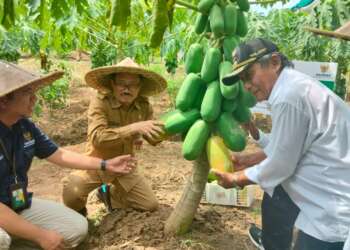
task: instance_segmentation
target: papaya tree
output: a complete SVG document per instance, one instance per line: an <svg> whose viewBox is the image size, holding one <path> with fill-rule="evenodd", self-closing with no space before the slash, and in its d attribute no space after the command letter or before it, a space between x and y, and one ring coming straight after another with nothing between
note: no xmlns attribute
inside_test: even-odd
<svg viewBox="0 0 350 250"><path fill-rule="evenodd" d="M249 9L249 3L245 0L240 0L233 3L229 1L201 0L197 6L186 6L198 12L194 28L197 38L186 53L185 66L186 76L180 88L176 98L176 109L169 112L163 120L165 133L169 135L181 133L183 137L182 154L185 159L194 162L192 175L188 180L184 191L173 212L165 223L165 234L182 234L188 232L202 196L207 181L210 167L208 160L207 153L220 154L227 157L229 163L228 149L235 151L242 151L246 145L246 134L238 124L248 122L251 117L249 108L256 104L255 97L244 89L242 82L228 87L222 83L222 78L232 71L232 52L239 42L240 38L247 34L248 28L245 14ZM214 142L213 137L220 137L222 142L221 147L217 147L213 150ZM229 169L223 169L232 172L232 165L228 164ZM216 176L209 176L212 181Z"/></svg>

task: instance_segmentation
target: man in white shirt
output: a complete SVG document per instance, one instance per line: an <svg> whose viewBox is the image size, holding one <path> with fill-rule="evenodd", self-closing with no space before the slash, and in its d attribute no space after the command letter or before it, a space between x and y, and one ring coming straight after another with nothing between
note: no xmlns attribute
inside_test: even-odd
<svg viewBox="0 0 350 250"><path fill-rule="evenodd" d="M283 230L290 230L293 224L300 230L294 249L305 250L342 249L349 231L350 215L350 109L342 100L326 87L310 77L292 69L287 58L279 52L277 46L271 42L264 39L255 39L239 45L235 52L235 58L234 71L223 79L224 84L231 85L236 83L240 78L244 83L246 89L254 94L258 101L267 100L271 106L272 130L269 138L264 138L266 146L262 150L251 157L251 163L240 167L245 169L231 174L216 172L220 184L224 187L241 187L255 183L261 186L267 194L265 199L270 199L268 206L262 208L263 225L262 234L262 244L265 249L287 249L291 246L278 246L278 236L275 243L270 241ZM274 224L267 233L264 224ZM287 225L281 224L286 222L285 218L289 218ZM265 214L272 220L266 220Z"/></svg>

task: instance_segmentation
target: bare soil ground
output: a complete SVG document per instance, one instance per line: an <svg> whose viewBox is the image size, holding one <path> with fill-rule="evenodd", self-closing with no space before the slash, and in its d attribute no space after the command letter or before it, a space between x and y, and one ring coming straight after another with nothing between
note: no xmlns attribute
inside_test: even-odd
<svg viewBox="0 0 350 250"><path fill-rule="evenodd" d="M181 154L181 142L175 141L166 141L155 147L151 146L145 142L141 151L137 152L138 164L146 177L151 183L153 189L160 202L160 208L154 212L142 212L131 209L119 210L111 214L107 214L102 204L98 202L93 194L89 198L88 206L90 226L90 235L80 249L163 249L212 249L251 250L255 248L250 242L246 233L250 223L260 223L260 204L261 190L256 193L257 200L251 208L239 208L206 204L200 204L190 232L183 236L165 237L163 232L164 224L181 195L182 191L187 179L191 174L192 163L184 160ZM42 117L38 119L39 126L59 144L77 152L84 152L87 125L86 114L90 95L92 90L84 85L83 78L84 73L89 69L88 61L76 62L72 61L73 75L68 104L66 108L52 112L45 111ZM37 197L60 201L62 192L61 179L72 171L57 167L45 161L35 160L30 171L30 188ZM170 102L168 95L164 93L151 99L157 117L169 108ZM31 60L21 61L22 66L33 69L38 63ZM254 150L255 146L250 144L248 150Z"/></svg>

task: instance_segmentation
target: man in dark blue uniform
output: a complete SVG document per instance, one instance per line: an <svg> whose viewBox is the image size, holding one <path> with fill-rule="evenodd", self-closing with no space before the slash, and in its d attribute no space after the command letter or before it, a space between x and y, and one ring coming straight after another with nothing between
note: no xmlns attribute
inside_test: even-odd
<svg viewBox="0 0 350 250"><path fill-rule="evenodd" d="M34 75L12 64L0 60L0 249L9 249L10 245L15 248L26 249L46 249L55 250L75 247L86 237L88 224L85 218L76 212L56 202L33 198L31 193L27 190L28 182L28 173L32 161L35 156L41 159L45 159L59 166L78 169L95 170L99 169L125 175L134 169L135 163L131 156L127 155L114 158L106 161L93 157L82 155L69 151L60 148L47 137L30 119L36 99L35 94L38 88L49 84L61 77L64 72L56 72L43 76Z"/></svg>

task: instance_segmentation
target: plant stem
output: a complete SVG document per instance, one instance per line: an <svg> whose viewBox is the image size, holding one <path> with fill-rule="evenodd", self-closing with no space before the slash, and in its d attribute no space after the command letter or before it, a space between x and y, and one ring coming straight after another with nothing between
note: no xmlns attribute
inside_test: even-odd
<svg viewBox="0 0 350 250"><path fill-rule="evenodd" d="M249 2L249 4L263 4L261 5L265 4L276 3L281 1L279 0L266 0L268 1L263 1L259 2L261 1Z"/></svg>
<svg viewBox="0 0 350 250"><path fill-rule="evenodd" d="M175 0L175 3L178 5L186 7L189 9L191 9L195 11L200 12L198 8L194 5L190 3L180 0Z"/></svg>
<svg viewBox="0 0 350 250"><path fill-rule="evenodd" d="M82 28L78 26L76 28L81 30L81 31L85 32L90 35L93 36L101 41L102 41L118 49L118 48L119 47L114 44L110 42L105 39L100 37L93 33L88 31L87 30Z"/></svg>
<svg viewBox="0 0 350 250"><path fill-rule="evenodd" d="M205 36L206 33L204 31L200 36L198 40L197 39L197 43L200 43Z"/></svg>

